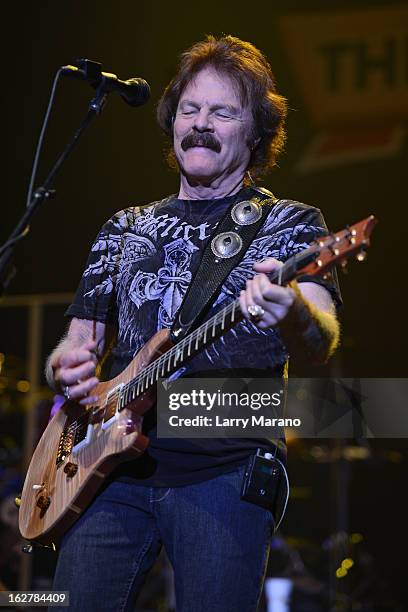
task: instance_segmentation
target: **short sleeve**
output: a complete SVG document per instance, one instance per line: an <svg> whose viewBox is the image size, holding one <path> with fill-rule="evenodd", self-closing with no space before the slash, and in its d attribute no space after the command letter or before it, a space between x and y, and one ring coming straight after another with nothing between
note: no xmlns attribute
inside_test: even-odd
<svg viewBox="0 0 408 612"><path fill-rule="evenodd" d="M126 209L115 214L110 220L105 223L94 241L81 279L73 302L68 308L65 315L69 317L83 318L113 324L117 322L117 311L116 288L117 280L120 268L120 262L123 242L122 237L133 217L133 209Z"/></svg>
<svg viewBox="0 0 408 612"><path fill-rule="evenodd" d="M287 252L290 257L300 252L306 248L320 236L325 236L329 233L323 216L320 210L314 207L302 205L302 208L296 216L296 221L287 244ZM303 274L297 278L297 283L306 282L313 282L322 286L328 290L332 298L337 310L342 306L342 299L338 279L337 272L334 267L330 272L325 273L325 279L323 276Z"/></svg>

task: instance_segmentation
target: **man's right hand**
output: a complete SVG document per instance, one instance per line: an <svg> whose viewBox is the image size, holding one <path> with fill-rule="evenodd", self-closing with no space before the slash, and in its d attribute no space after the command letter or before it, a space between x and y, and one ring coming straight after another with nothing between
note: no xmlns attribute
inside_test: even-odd
<svg viewBox="0 0 408 612"><path fill-rule="evenodd" d="M97 402L99 396L91 395L92 390L97 386L99 380L95 375L96 368L98 360L96 354L97 342L93 340L85 342L82 346L73 349L69 349L59 354L57 361L53 366L54 379L56 388L61 390L65 397L68 399L74 400L83 405L91 404Z"/></svg>

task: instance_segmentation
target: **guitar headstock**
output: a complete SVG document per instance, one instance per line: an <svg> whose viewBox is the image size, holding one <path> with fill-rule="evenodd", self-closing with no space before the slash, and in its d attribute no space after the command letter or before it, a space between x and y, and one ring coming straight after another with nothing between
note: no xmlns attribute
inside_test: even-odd
<svg viewBox="0 0 408 612"><path fill-rule="evenodd" d="M304 274L314 275L319 274L323 274L334 266L337 265L345 266L349 257L356 256L357 261L363 261L366 255L366 251L370 244L370 236L378 220L372 215L365 219L336 233L321 237L317 240L304 252L300 254L297 267L297 275Z"/></svg>

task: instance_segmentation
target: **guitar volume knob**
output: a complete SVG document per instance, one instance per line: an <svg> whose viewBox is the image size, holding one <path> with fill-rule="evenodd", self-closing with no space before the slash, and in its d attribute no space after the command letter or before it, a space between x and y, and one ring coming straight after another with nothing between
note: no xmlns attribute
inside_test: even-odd
<svg viewBox="0 0 408 612"><path fill-rule="evenodd" d="M42 495L41 495L37 501L36 505L42 510L44 511L47 510L51 502L51 500L50 496Z"/></svg>
<svg viewBox="0 0 408 612"><path fill-rule="evenodd" d="M71 478L76 474L78 469L78 465L71 462L69 462L65 465L64 469L64 473L66 473L69 478Z"/></svg>

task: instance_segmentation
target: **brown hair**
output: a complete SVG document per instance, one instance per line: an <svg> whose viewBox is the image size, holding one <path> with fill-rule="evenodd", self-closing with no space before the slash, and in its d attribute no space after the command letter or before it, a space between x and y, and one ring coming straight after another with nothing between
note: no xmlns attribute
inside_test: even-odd
<svg viewBox="0 0 408 612"><path fill-rule="evenodd" d="M206 39L195 44L181 55L178 72L166 88L158 104L157 117L159 125L171 139L173 134L173 122L180 97L185 87L198 72L207 66L211 66L219 73L228 75L237 85L243 105L250 107L254 121L253 133L251 137L253 142L260 139L252 152L248 169L256 176L260 176L276 165L276 160L283 148L286 136L284 126L287 110L286 99L277 92L273 73L270 65L264 55L252 44L231 36L224 36L217 39L210 34ZM175 167L175 157L172 149L167 157L171 166Z"/></svg>

